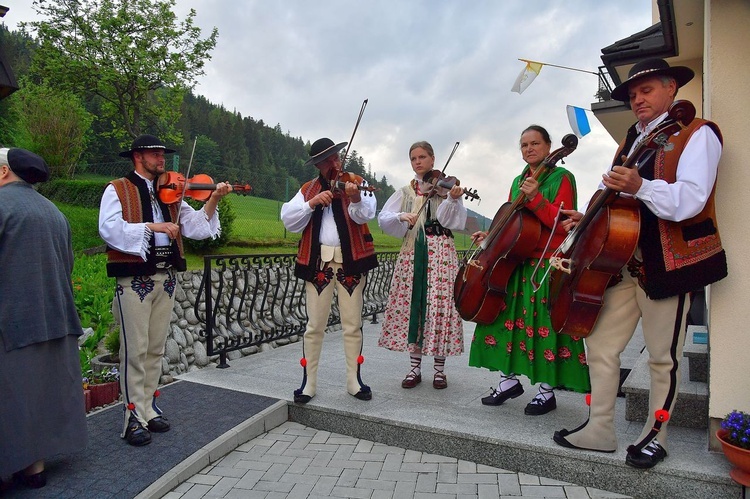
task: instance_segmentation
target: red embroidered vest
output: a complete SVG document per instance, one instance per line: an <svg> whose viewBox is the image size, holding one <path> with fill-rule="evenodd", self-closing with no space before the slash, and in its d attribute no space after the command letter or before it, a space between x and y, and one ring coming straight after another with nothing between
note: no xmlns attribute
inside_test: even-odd
<svg viewBox="0 0 750 499"><path fill-rule="evenodd" d="M145 181L133 172L124 177L110 182L114 186L122 207L122 218L129 223L136 223L153 222L153 216L149 191ZM150 240L150 250L147 257L147 261L143 261L140 256L124 253L108 246L107 251L108 262L107 271L109 277L118 277L148 275L152 275L157 272L154 246L154 238L153 233ZM172 254L170 262L175 270L180 271L186 270L186 262L184 258L182 240L179 236L172 244ZM166 205L157 199L158 204L166 221L176 220L178 204Z"/></svg>
<svg viewBox="0 0 750 499"><path fill-rule="evenodd" d="M659 218L641 202L641 234L639 242L643 259L643 276L641 283L648 296L654 300L695 291L727 276L726 255L722 247L716 218L715 205L716 183L712 190L702 212L691 218L677 223ZM722 142L721 130L712 122L696 118L687 128L670 137L669 142L673 147L668 151L661 147L654 158L641 167L640 173L643 178L651 180L661 179L671 183L675 182L679 159L690 137L700 126L709 126ZM619 158L625 145L624 140L615 158Z"/></svg>
<svg viewBox="0 0 750 499"><path fill-rule="evenodd" d="M333 211L334 219L341 243L343 262L342 266L345 277L364 273L378 266L377 260L374 249L373 239L367 224L360 225L350 218L348 211L350 200L348 196L335 197L331 206ZM295 273L297 277L306 281L313 281L315 271L320 267L320 246L319 235L322 222L323 206L317 206L314 211L310 222L304 230L299 245ZM301 188L306 203L324 189L328 189L327 182L320 177L304 184Z"/></svg>

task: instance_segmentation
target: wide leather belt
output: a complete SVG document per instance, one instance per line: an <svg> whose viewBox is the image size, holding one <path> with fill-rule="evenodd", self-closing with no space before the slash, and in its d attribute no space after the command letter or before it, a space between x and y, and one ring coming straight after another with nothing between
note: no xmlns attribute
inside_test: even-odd
<svg viewBox="0 0 750 499"><path fill-rule="evenodd" d="M156 246L154 250L155 264L157 269L168 269L172 267L171 259L172 253L172 248L169 246Z"/></svg>

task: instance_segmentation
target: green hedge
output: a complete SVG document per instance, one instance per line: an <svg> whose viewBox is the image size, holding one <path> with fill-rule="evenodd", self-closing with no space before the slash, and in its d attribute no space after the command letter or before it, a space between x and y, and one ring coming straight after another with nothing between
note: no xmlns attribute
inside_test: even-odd
<svg viewBox="0 0 750 499"><path fill-rule="evenodd" d="M39 193L52 200L72 205L81 206L91 208L99 208L102 195L107 184L100 181L89 181L58 179L44 183L37 184Z"/></svg>

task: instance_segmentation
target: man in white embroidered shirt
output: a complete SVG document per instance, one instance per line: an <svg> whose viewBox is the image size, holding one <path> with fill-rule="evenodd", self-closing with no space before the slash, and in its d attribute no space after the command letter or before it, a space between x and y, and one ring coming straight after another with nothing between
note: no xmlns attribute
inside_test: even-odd
<svg viewBox="0 0 750 499"><path fill-rule="evenodd" d="M201 210L195 210L182 199L168 205L161 201L156 190L156 179L165 172L165 154L175 152L165 147L157 137L143 134L134 140L130 149L119 154L132 159L134 170L122 178L109 182L100 203L99 234L107 244L107 275L117 278L112 310L120 329L120 383L125 406L125 414L122 435L130 445L139 446L151 443L151 432L161 433L169 430L170 425L156 403L163 354L168 333L176 283L175 272L186 270L186 264L183 254L182 236L194 239L216 238L221 230L216 207L220 199L232 190L231 185L220 182Z"/></svg>

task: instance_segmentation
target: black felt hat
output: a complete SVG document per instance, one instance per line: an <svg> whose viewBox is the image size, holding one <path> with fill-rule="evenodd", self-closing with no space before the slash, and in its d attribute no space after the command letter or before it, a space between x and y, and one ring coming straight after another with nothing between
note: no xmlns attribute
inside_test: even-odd
<svg viewBox="0 0 750 499"><path fill-rule="evenodd" d="M694 76L693 70L684 66L676 66L670 67L668 63L662 59L656 58L641 61L635 64L629 71L628 79L616 87L611 94L612 98L618 100L625 102L629 101L629 85L634 81L641 78L664 75L673 77L676 80L678 88L683 86L691 80Z"/></svg>
<svg viewBox="0 0 750 499"><path fill-rule="evenodd" d="M133 152L141 150L148 150L159 149L164 150L165 153L173 153L176 151L165 147L165 146L158 138L152 135L143 134L136 138L133 142L130 150L119 153L119 156L128 158L132 157Z"/></svg>
<svg viewBox="0 0 750 499"><path fill-rule="evenodd" d="M6 165L21 179L31 184L48 181L49 177L49 169L43 158L27 150L19 148L2 148L0 151L0 165Z"/></svg>
<svg viewBox="0 0 750 499"><path fill-rule="evenodd" d="M309 153L310 159L306 161L304 165L316 165L332 155L337 153L346 146L349 142L344 142L336 144L329 138L322 138L315 141L312 145Z"/></svg>

